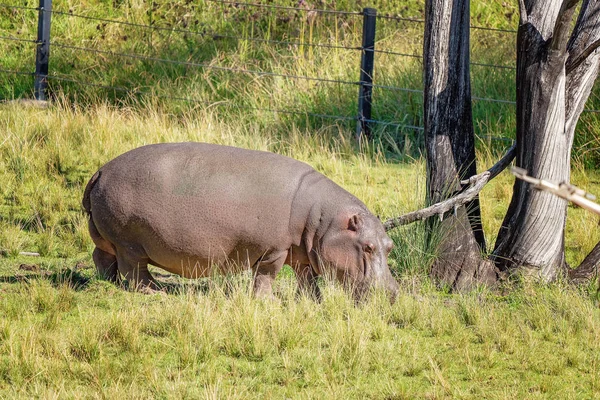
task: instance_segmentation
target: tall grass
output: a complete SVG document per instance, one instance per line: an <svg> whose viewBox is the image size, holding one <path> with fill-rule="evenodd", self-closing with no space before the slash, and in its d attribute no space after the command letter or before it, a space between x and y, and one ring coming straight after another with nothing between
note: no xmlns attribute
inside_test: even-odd
<svg viewBox="0 0 600 400"><path fill-rule="evenodd" d="M260 301L249 296L250 276L242 276L228 283L213 284L206 293L190 287L177 295L142 295L123 291L96 279L75 290L68 281L52 283L45 279L34 279L18 285L4 286L5 294L0 300L0 391L3 397L112 398L431 398L591 398L599 391L598 348L600 314L586 294L567 287L513 287L507 295L484 292L448 297L431 290L424 282L401 280L403 289L397 302L391 306L383 293L375 294L365 303L357 307L344 291L330 283L324 284L325 294L322 305L305 298L296 298L291 278L279 279L276 301Z"/></svg>
<svg viewBox="0 0 600 400"><path fill-rule="evenodd" d="M357 86L211 69L218 67L347 81L358 81L360 52L355 50L361 44L362 16L313 13L210 2L185 3L162 0L150 4L136 0L112 2L93 2L79 5L57 1L53 10L159 27L182 29L193 33L149 29L53 13L50 73L80 82L50 79L52 93L64 93L81 104L94 104L98 98L108 99L114 104L137 106L141 102L158 102L171 113L180 114L209 104L232 121L252 115L258 124L278 122L285 126L291 123L316 129L332 121L301 113L326 114L353 117L357 114ZM516 42L517 6L497 0L473 1L471 20L474 27L501 28L509 32L472 29L472 68L473 96L508 101L515 99L514 70L492 67L488 65L514 66ZM306 3L310 7L359 12L364 6L376 7L381 16L413 17L418 21L400 21L382 18L378 20L376 49L421 56L423 31L423 2L414 0L399 4L377 1L364 4L355 0ZM514 105L477 100L473 108L478 147L501 152L516 131ZM374 92L373 118L397 124L422 126L422 94L377 88ZM376 84L413 89L422 88L421 63L418 58L376 53L374 78ZM418 156L423 147L422 132L390 125L375 125L375 135L383 144L388 157ZM579 126L574 148L575 161L579 165L594 169L600 159L597 113L585 113ZM36 37L36 11L0 8L0 34L32 40ZM33 44L0 40L0 60L3 68L30 71L34 68ZM30 77L1 73L0 98L8 99L31 96L32 84ZM174 64L64 48L60 45L67 45L207 65L208 67ZM587 106L592 109L599 109L598 91L594 90ZM330 49L310 46L322 43L348 47L352 49ZM292 110L301 114L273 113L264 109ZM296 1L276 0L276 5L297 6ZM128 89L134 94L103 88L97 85ZM354 121L340 122L346 129L353 129ZM252 40L280 40L283 44ZM34 7L38 4L28 0L23 4Z"/></svg>
<svg viewBox="0 0 600 400"><path fill-rule="evenodd" d="M165 31L84 19L53 13L51 72L84 83L50 80L52 90L56 93L63 91L80 104L95 103L98 98L105 98L116 104L135 105L156 100L171 113L179 114L210 104L233 123L241 116L253 116L257 124L279 123L286 127L291 123L316 129L331 121L300 114L274 114L262 109L278 109L353 117L357 114L357 86L282 77L265 76L186 65L179 65L62 48L61 44L242 70L263 71L292 76L304 76L356 82L359 76L360 52L355 50L361 44L362 16L338 15L221 4L208 1L187 4L163 0L151 3L129 0L110 4L95 2L79 5L57 2L53 5L56 10L141 24L189 30L200 34ZM398 124L422 126L422 94L375 88L373 118ZM480 145L500 151L506 143L490 139L514 137L514 107L481 101L475 104L475 119ZM422 88L421 61L417 58L377 53L375 61L375 84L413 89ZM419 56L422 51L423 23L378 19L376 48ZM473 30L473 60L481 63L514 64L514 33ZM475 96L510 100L514 99L513 71L477 66L473 66L474 92ZM419 131L376 124L374 133L381 141L388 156L418 155L423 147L423 138ZM377 7L381 16L398 15L422 19L423 3L418 1L405 2L401 5L377 1L366 4L353 0L307 4L312 7L360 12L363 6ZM473 24L498 28L515 28L514 7L503 5L496 1L482 1L474 9ZM0 9L5 22L0 28L7 35L28 38L35 38L36 17L33 11ZM22 56L27 44L0 41L3 66L21 70L30 70L34 59ZM0 98L21 97L31 92L30 77L6 76L8 84L0 86ZM159 100L147 95L125 93L86 84L111 86L187 99L192 101ZM350 47L346 49L313 47L321 43ZM296 6L296 2L279 0L274 4ZM340 122L346 129L353 129L354 122ZM255 41L251 39L283 41L279 44Z"/></svg>
<svg viewBox="0 0 600 400"><path fill-rule="evenodd" d="M264 78L87 55L52 48L51 69L87 81L203 100L194 103L171 101L155 95L130 95L55 81L53 102L43 110L16 102L0 104L0 397L17 398L492 398L592 398L600 392L598 295L594 286L576 289L562 285L538 286L525 282L454 296L436 288L425 276L434 254L424 245L425 228L419 223L389 232L396 245L388 261L402 288L398 301L391 306L379 292L357 307L336 285L323 281L324 299L320 305L306 298L296 298L293 274L287 267L275 283L276 301L266 302L251 298L249 275L188 282L153 269L169 293L152 296L136 294L96 279L91 258L92 245L80 204L83 189L90 176L105 162L132 148L156 142L201 141L276 152L305 161L364 201L382 220L422 207L425 199L425 164L420 154L423 138L413 132L387 128L377 129L375 142L359 150L353 140L354 124L265 112L259 108L280 108L322 113L355 114L356 89L271 77ZM356 79L358 55L344 50L270 46L244 40L138 32L133 29L57 16L53 21L55 41L165 57L181 57L197 62L339 79ZM302 12L288 20L279 12L252 13L248 8L157 1L150 13L146 1L90 2L85 6L55 2L54 8L143 23L177 25L262 38L357 45L361 19L325 17L309 21ZM515 128L512 105L474 103L479 170L492 165L505 144L489 137L510 137ZM572 182L592 192L600 192L600 174L591 167L597 158L596 116L589 114L582 118ZM599 218L570 207L566 235L567 261L576 266L600 239ZM484 228L492 244L508 206L513 178L506 172L487 185L481 195ZM417 94L375 91L375 116L380 119L419 125L422 100ZM381 20L377 47L419 53L422 25ZM377 55L376 76L378 83L419 88L420 62ZM509 36L473 31L473 58L483 62L511 62L513 43ZM474 93L479 96L510 99L514 92L510 70L499 71L473 66ZM515 26L515 7L495 1L478 1L473 3L473 24L507 28ZM0 7L0 30L27 37L34 35L33 12L10 13ZM26 96L32 82L0 76L0 98ZM421 16L421 2L372 2L382 12ZM28 68L28 61L9 44L0 41L0 61L8 68ZM337 9L361 10L356 0L336 1ZM21 251L38 251L42 256L34 259L19 255Z"/></svg>

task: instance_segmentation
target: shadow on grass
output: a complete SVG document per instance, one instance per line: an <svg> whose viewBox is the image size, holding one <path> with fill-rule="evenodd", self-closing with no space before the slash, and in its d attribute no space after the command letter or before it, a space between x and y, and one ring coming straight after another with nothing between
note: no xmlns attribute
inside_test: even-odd
<svg viewBox="0 0 600 400"><path fill-rule="evenodd" d="M58 271L51 271L39 268L37 265L27 265L23 264L15 274L11 275L0 276L0 283L17 284L30 282L40 280L47 280L55 287L67 285L76 291L82 291L89 287L92 282L104 280L95 274L74 268L65 268ZM212 290L218 289L223 291L226 295L233 292L236 286L235 279L231 279L231 283L227 277L218 277L217 279L205 278L198 280L187 280L173 275L161 274L155 274L161 287L161 291L169 295L179 295L191 293L203 294L207 294ZM113 283L115 287L125 291L132 291L127 281L119 283Z"/></svg>
<svg viewBox="0 0 600 400"><path fill-rule="evenodd" d="M55 272L50 271L37 268L33 268L25 273L19 272L10 276L0 276L0 282L14 284L39 280L47 280L55 287L67 285L76 291L81 291L86 289L89 285L92 279L86 276L78 270L65 268Z"/></svg>
<svg viewBox="0 0 600 400"><path fill-rule="evenodd" d="M204 278L196 280L189 280L172 275L160 274L154 274L161 288L161 291L169 295L179 295L191 293L197 294L206 295L212 290L214 290L215 282L211 281L210 278ZM128 288L128 286L124 286L123 289Z"/></svg>

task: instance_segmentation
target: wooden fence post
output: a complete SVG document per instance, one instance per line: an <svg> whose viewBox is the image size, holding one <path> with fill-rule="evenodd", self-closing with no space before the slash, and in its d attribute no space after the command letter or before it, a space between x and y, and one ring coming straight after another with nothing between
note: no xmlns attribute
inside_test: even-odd
<svg viewBox="0 0 600 400"><path fill-rule="evenodd" d="M44 101L47 100L47 93L48 82L47 78L48 72L49 55L50 45L50 28L51 22L52 0L39 0L38 29L35 73L34 90L35 99Z"/></svg>
<svg viewBox="0 0 600 400"><path fill-rule="evenodd" d="M372 94L373 75L375 40L377 11L373 8L363 8L363 23L362 50L359 91L358 104L358 118L356 130L356 139L360 142L363 135L368 139L372 138L369 123L371 116Z"/></svg>

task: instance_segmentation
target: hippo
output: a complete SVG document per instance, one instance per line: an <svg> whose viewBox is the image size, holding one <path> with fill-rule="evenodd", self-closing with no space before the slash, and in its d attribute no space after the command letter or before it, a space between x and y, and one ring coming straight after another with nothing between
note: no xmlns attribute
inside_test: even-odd
<svg viewBox="0 0 600 400"><path fill-rule="evenodd" d="M205 143L188 142L153 144L131 150L106 163L92 177L86 186L82 202L89 219L89 231L94 244L93 259L100 277L118 283L123 277L135 288L152 291L160 288L148 270L148 263L186 278L210 277L213 273L235 273L250 269L254 273L253 289L256 296L272 296L272 283L284 264L290 265L296 274L299 289L320 298L317 277L325 275L331 276L350 288L358 300L372 287L382 287L394 298L399 288L387 265L387 257L393 246L381 223L360 200L305 163L273 153Z"/></svg>

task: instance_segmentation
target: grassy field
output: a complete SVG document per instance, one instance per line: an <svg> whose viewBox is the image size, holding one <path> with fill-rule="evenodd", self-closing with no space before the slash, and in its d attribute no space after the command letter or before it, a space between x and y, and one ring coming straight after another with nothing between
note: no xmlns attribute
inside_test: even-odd
<svg viewBox="0 0 600 400"><path fill-rule="evenodd" d="M198 140L275 151L306 161L365 201L372 210L385 218L416 209L423 204L425 181L422 161L390 162L377 149L356 153L344 130L332 125L319 131L295 129L282 138L280 130L259 129L250 120L224 124L211 109L176 119L159 110L128 110L106 105L81 110L68 103L39 109L13 104L0 108L2 132L0 174L2 197L0 243L5 255L0 260L0 397L149 398L452 398L591 398L600 393L600 314L595 288L577 289L558 284L545 287L514 283L509 287L451 296L432 287L425 273L432 256L423 247L423 228L418 224L393 231L396 247L389 262L402 284L400 299L392 307L377 295L358 307L338 288L325 282L325 301L320 305L308 299L294 299L294 275L287 269L277 282L277 302L260 302L249 296L249 276L192 282L179 280L157 271L169 294L150 296L128 292L95 278L90 254L92 249L80 203L84 184L96 168L119 153L143 144L164 141ZM569 260L576 264L598 239L598 218L571 208L567 241ZM485 230L496 233L509 199L511 178L506 172L486 187L482 195ZM574 174L575 183L598 193L598 174L581 170ZM40 251L40 258L18 256L19 251ZM482 167L494 161L481 155Z"/></svg>
<svg viewBox="0 0 600 400"><path fill-rule="evenodd" d="M35 108L19 102L0 103L0 398L362 398L385 399L422 398L600 398L600 314L597 284L577 289L561 282L545 286L519 281L466 294L450 294L429 282L426 272L434 255L423 246L424 226L416 224L390 232L396 245L389 262L402 287L398 301L390 306L378 292L358 307L334 284L322 281L325 297L320 305L306 298L296 299L294 274L286 268L277 281L275 301L257 301L249 295L250 277L246 275L187 282L154 269L168 293L153 295L135 294L97 279L91 258L92 245L80 204L85 183L98 167L125 151L148 143L196 140L273 151L305 161L363 200L373 212L386 219L424 206L425 178L421 136L409 131L381 127L372 146L358 150L352 139L355 124L261 111L261 107L355 115L356 89L327 85L121 60L53 48L52 69L84 81L150 90L160 95L183 96L201 101L180 103L155 96L130 95L51 80L54 96L49 108ZM144 34L131 28L58 16L52 21L55 41L170 58L178 57L218 65L338 79L357 79L357 54L319 49L281 47L239 40ZM90 1L84 6L55 1L54 9L137 22L200 26L208 30L257 37L356 45L361 20L323 16L311 22L299 13L287 21L282 13L253 14L243 7L225 9L210 2L192 4L158 1L150 13L143 1ZM507 144L490 138L514 136L514 111L510 105L474 102L479 170L492 166ZM591 112L581 119L574 157L573 184L600 195L598 120ZM570 207L566 235L567 262L576 266L600 239L598 216ZM484 229L492 244L510 200L513 178L506 171L486 186L481 195ZM420 124L421 99L416 93L376 93L375 116L388 121ZM480 62L513 64L514 36L473 30L473 58ZM422 24L382 22L378 34L378 48L419 53ZM376 61L378 83L420 88L420 62L383 56ZM472 77L476 96L513 99L512 71L473 66ZM475 25L514 29L516 4L481 0L472 2L472 18ZM34 35L33 12L0 10L0 32L26 37ZM0 99L29 96L31 79L0 75ZM0 61L5 68L30 69L19 44L0 41ZM410 1L393 9L386 1L371 2L382 13L421 17L422 2ZM336 9L361 10L362 2L349 0L335 2ZM20 256L21 251L39 252L41 257ZM328 1L317 6L334 8ZM597 102L593 93L589 108Z"/></svg>

